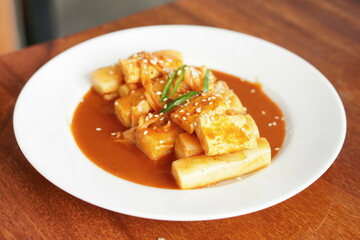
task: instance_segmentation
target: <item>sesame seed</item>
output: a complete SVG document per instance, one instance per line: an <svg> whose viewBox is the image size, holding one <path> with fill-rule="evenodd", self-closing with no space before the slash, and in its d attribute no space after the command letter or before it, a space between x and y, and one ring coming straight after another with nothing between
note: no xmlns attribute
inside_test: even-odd
<svg viewBox="0 0 360 240"><path fill-rule="evenodd" d="M147 130L143 132L143 136L144 135L148 134L148 130Z"/></svg>
<svg viewBox="0 0 360 240"><path fill-rule="evenodd" d="M188 116L190 116L190 113L188 112L185 114Z"/></svg>
<svg viewBox="0 0 360 240"><path fill-rule="evenodd" d="M196 102L194 104L195 106L199 106L197 105L200 103Z"/></svg>
<svg viewBox="0 0 360 240"><path fill-rule="evenodd" d="M281 120L284 121L286 119L283 117L281 117Z"/></svg>
<svg viewBox="0 0 360 240"><path fill-rule="evenodd" d="M202 102L206 102L208 100L206 99L202 99Z"/></svg>
<svg viewBox="0 0 360 240"><path fill-rule="evenodd" d="M178 112L181 113L185 111L186 110L182 109Z"/></svg>
<svg viewBox="0 0 360 240"><path fill-rule="evenodd" d="M216 96L212 96L211 99L214 99L212 100L216 99Z"/></svg>
<svg viewBox="0 0 360 240"><path fill-rule="evenodd" d="M165 101L166 101L169 99L167 98L162 99Z"/></svg>
<svg viewBox="0 0 360 240"><path fill-rule="evenodd" d="M150 113L148 114L149 118L152 118L154 116L152 115L154 114Z"/></svg>
<svg viewBox="0 0 360 240"><path fill-rule="evenodd" d="M163 64L165 62L162 60L157 61L161 64Z"/></svg>
<svg viewBox="0 0 360 240"><path fill-rule="evenodd" d="M191 76L195 78L199 76L199 73L192 68L191 69Z"/></svg>
<svg viewBox="0 0 360 240"><path fill-rule="evenodd" d="M165 104L163 108L166 109L167 108L167 104Z"/></svg>
<svg viewBox="0 0 360 240"><path fill-rule="evenodd" d="M213 104L212 100L211 102L210 100L209 105Z"/></svg>
<svg viewBox="0 0 360 240"><path fill-rule="evenodd" d="M176 114L174 116L175 118L179 118L177 117L180 115Z"/></svg>
<svg viewBox="0 0 360 240"><path fill-rule="evenodd" d="M114 72L110 70L109 73L109 74L113 75L111 74L114 74Z"/></svg>
<svg viewBox="0 0 360 240"><path fill-rule="evenodd" d="M161 91L157 91L156 94L160 96L162 94Z"/></svg>
<svg viewBox="0 0 360 240"><path fill-rule="evenodd" d="M242 126L241 131L245 131L245 128L243 127Z"/></svg>
<svg viewBox="0 0 360 240"><path fill-rule="evenodd" d="M280 117L278 116L273 117L276 119L280 119Z"/></svg>
<svg viewBox="0 0 360 240"><path fill-rule="evenodd" d="M159 82L160 84L164 84L166 82L164 80L160 80Z"/></svg>
<svg viewBox="0 0 360 240"><path fill-rule="evenodd" d="M276 151L279 151L280 149L281 148L277 147L273 149Z"/></svg>
<svg viewBox="0 0 360 240"><path fill-rule="evenodd" d="M244 109L242 110L247 111L247 108L245 107L242 108Z"/></svg>
<svg viewBox="0 0 360 240"><path fill-rule="evenodd" d="M182 118L182 120L186 121L184 120L188 119L184 116Z"/></svg>
<svg viewBox="0 0 360 240"><path fill-rule="evenodd" d="M274 120L273 125L274 126L278 125L277 124Z"/></svg>
<svg viewBox="0 0 360 240"><path fill-rule="evenodd" d="M112 132L111 135L114 136L116 135L116 132Z"/></svg>
<svg viewBox="0 0 360 240"><path fill-rule="evenodd" d="M207 94L204 92L200 95L205 96Z"/></svg>
<svg viewBox="0 0 360 240"><path fill-rule="evenodd" d="M162 144L164 143L164 140L160 140L159 143Z"/></svg>
<svg viewBox="0 0 360 240"><path fill-rule="evenodd" d="M162 112L158 114L161 116L165 114Z"/></svg>
<svg viewBox="0 0 360 240"><path fill-rule="evenodd" d="M201 108L196 108L196 110L194 110L198 113L199 113L201 112Z"/></svg>
<svg viewBox="0 0 360 240"><path fill-rule="evenodd" d="M154 65L158 64L157 63L157 59L153 58L154 59L150 59L150 63Z"/></svg>
<svg viewBox="0 0 360 240"><path fill-rule="evenodd" d="M159 119L161 120L159 121L163 121L165 118L165 117L163 117Z"/></svg>
<svg viewBox="0 0 360 240"><path fill-rule="evenodd" d="M251 93L255 93L256 90L255 89L251 89L250 93L251 91Z"/></svg>
<svg viewBox="0 0 360 240"><path fill-rule="evenodd" d="M211 116L210 120L211 118L211 121L214 121L215 120L213 116Z"/></svg>
<svg viewBox="0 0 360 240"><path fill-rule="evenodd" d="M197 123L195 122L193 124L195 128L197 125Z"/></svg>
<svg viewBox="0 0 360 240"><path fill-rule="evenodd" d="M96 131L101 131L102 129L103 128L98 128L100 127L96 128Z"/></svg>
<svg viewBox="0 0 360 240"><path fill-rule="evenodd" d="M265 111L261 111L261 114L264 115L267 113Z"/></svg>
<svg viewBox="0 0 360 240"><path fill-rule="evenodd" d="M208 97L207 100L209 101L213 98L210 97Z"/></svg>
<svg viewBox="0 0 360 240"><path fill-rule="evenodd" d="M157 114L155 114L154 117L156 117L156 118L160 116Z"/></svg>
<svg viewBox="0 0 360 240"><path fill-rule="evenodd" d="M268 123L268 125L270 128L273 124L274 123Z"/></svg>
<svg viewBox="0 0 360 240"><path fill-rule="evenodd" d="M115 105L119 105L119 104L116 100L114 103Z"/></svg>
<svg viewBox="0 0 360 240"><path fill-rule="evenodd" d="M147 115L145 118L145 121L148 121L149 119L149 117Z"/></svg>

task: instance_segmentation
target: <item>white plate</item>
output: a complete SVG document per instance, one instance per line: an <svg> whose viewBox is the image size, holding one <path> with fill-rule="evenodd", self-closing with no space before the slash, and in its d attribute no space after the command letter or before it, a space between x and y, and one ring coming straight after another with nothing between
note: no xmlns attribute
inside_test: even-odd
<svg viewBox="0 0 360 240"><path fill-rule="evenodd" d="M322 74L303 59L280 47L260 39L233 31L208 27L177 25L166 25L135 28L111 33L84 42L60 54L48 62L32 76L23 89L17 101L14 114L14 127L16 138L21 149L28 160L44 177L63 190L83 200L106 209L125 214L147 218L169 220L204 220L224 218L245 214L264 209L287 199L303 190L321 176L330 166L338 155L344 141L346 129L346 118L342 103L334 88ZM193 190L168 190L143 186L115 177L96 166L84 156L75 143L69 127L73 113L79 101L89 88L89 73L101 66L109 65L138 51L153 51L163 49L172 49L182 51L186 64L203 65L253 81L258 78L266 92L283 110L289 129L283 149L270 166L241 181L217 187Z"/></svg>

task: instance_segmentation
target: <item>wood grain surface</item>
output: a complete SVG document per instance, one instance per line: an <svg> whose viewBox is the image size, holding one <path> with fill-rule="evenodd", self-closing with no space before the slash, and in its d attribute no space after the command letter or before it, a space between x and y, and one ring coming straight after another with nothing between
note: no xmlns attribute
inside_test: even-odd
<svg viewBox="0 0 360 240"><path fill-rule="evenodd" d="M167 240L176 239L360 239L360 234L360 78L360 2L356 0L299 0L287 1L275 0L271 1L257 0L182 0L158 7L63 38L31 47L0 57L0 239L156 239L161 237ZM134 27L154 24L186 24L207 25L230 29L259 37L284 47L306 59L323 73L331 82L337 90L344 103L347 115L347 136L343 149L334 163L322 177L305 190L286 201L270 208L247 215L220 220L188 222L180 222L149 220L120 214L105 210L82 201L64 192L42 177L28 162L18 147L13 133L12 115L16 98L29 77L46 62L69 47L93 37L113 31Z"/></svg>

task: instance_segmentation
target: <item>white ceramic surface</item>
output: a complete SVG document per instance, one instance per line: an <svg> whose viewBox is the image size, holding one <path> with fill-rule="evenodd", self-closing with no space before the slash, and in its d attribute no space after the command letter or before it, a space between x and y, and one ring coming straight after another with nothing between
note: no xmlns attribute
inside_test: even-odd
<svg viewBox="0 0 360 240"><path fill-rule="evenodd" d="M117 212L146 218L170 220L204 220L224 218L246 214L266 208L285 200L306 188L323 174L330 166L338 155L344 141L346 129L346 120L343 105L334 88L322 74L306 61L285 49L263 40L233 31L209 27L178 25L165 25L129 29L108 34L86 41L63 52L51 60L35 73L23 89L17 101L14 114L14 127L16 138L21 149L28 160L44 177L63 190L89 203ZM216 187L192 190L168 190L143 186L115 177L96 166L84 156L75 143L69 127L73 113L79 101L90 87L89 73L102 66L113 64L120 58L125 58L132 54L143 50L153 51L162 49L174 49L182 52L186 63L197 65L203 65L253 81L257 78L263 86L264 90L283 110L289 130L283 147L273 163L268 167L240 181Z"/></svg>

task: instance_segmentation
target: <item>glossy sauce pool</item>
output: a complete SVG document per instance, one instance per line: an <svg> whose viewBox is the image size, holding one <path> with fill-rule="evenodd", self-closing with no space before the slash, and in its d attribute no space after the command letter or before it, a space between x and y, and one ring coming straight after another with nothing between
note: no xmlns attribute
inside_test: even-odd
<svg viewBox="0 0 360 240"><path fill-rule="evenodd" d="M176 183L171 174L171 162L176 158L172 157L156 162L151 160L140 150L133 144L126 144L114 141L114 137L111 134L125 129L117 119L113 111L113 101L106 101L91 89L83 98L83 101L78 106L74 114L71 127L73 135L77 144L87 158L106 171L119 177L140 184L154 187L172 189L178 189ZM247 108L247 112L253 117L256 122L260 132L260 136L266 138L270 144L272 152L273 159L282 145L285 135L285 124L281 110L271 99L267 97L261 89L260 85L241 80L237 77L216 71L213 72L219 80L223 80L227 82L229 86L239 97L243 105Z"/></svg>

